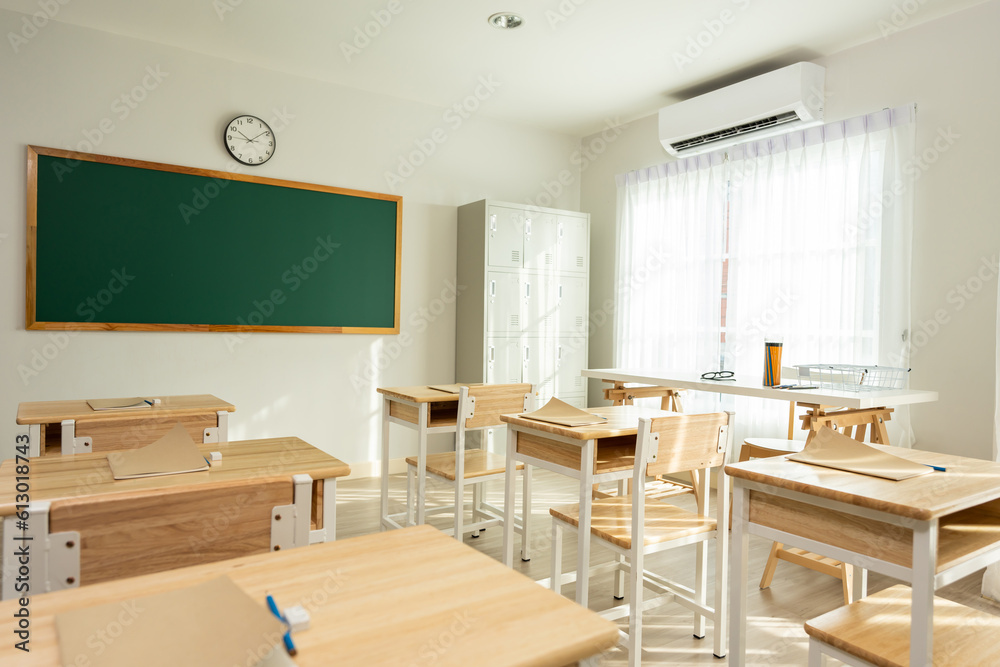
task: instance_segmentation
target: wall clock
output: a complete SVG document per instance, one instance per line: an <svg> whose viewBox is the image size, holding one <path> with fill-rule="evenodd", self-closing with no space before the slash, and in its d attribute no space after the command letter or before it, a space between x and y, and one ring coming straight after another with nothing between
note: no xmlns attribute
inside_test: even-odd
<svg viewBox="0 0 1000 667"><path fill-rule="evenodd" d="M275 149L275 137L269 126L261 119L251 115L244 114L236 117L226 125L224 136L224 141L227 149L231 156L240 163L252 166L256 166L264 163L272 157Z"/></svg>

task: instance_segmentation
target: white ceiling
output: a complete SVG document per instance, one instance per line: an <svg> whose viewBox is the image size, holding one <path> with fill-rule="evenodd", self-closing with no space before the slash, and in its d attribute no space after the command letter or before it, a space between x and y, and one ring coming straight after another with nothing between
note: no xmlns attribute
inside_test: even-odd
<svg viewBox="0 0 1000 667"><path fill-rule="evenodd" d="M79 0L61 5L54 20L180 47L188 50L441 107L448 107L473 93L481 76L500 83L477 115L581 136L600 129L608 118L626 121L652 113L661 106L791 63L830 54L859 43L882 38L882 27L898 24L905 29L979 3L984 0L294 0ZM485 20L492 12L513 10L525 17L525 25L508 33L491 28ZM375 36L348 60L341 49L367 27ZM39 11L39 0L0 0L0 7L31 14ZM689 63L676 61L694 39L706 45ZM384 27L375 23L372 12L383 17Z"/></svg>

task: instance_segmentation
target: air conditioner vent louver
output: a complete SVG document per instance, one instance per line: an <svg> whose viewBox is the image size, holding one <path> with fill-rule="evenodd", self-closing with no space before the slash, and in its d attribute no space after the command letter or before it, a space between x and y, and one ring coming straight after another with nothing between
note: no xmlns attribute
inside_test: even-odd
<svg viewBox="0 0 1000 667"><path fill-rule="evenodd" d="M681 151L704 145L726 140L745 134L756 132L763 129L797 121L799 120L798 114L793 111L746 123L723 130L676 142L670 145L677 151Z"/></svg>

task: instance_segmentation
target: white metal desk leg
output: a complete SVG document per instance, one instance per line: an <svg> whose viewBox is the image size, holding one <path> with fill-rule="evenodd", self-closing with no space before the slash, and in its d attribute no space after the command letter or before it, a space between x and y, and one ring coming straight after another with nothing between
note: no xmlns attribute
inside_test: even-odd
<svg viewBox="0 0 1000 667"><path fill-rule="evenodd" d="M513 566L513 543L515 512L515 499L516 465L515 455L516 429L512 426L508 426L507 431L506 466L504 481L505 486L504 503L503 544L502 563L509 568Z"/></svg>
<svg viewBox="0 0 1000 667"><path fill-rule="evenodd" d="M383 397L382 418L381 449L381 460L380 464L381 470L380 507L380 529L385 530L388 526L387 522L388 514L389 455L390 406L391 400Z"/></svg>
<svg viewBox="0 0 1000 667"><path fill-rule="evenodd" d="M323 522L325 533L325 538L328 543L336 540L336 516L337 512L336 497L337 478L326 478L323 483Z"/></svg>
<svg viewBox="0 0 1000 667"><path fill-rule="evenodd" d="M429 417L429 411L430 403L419 403L418 414L418 429L417 494L416 522L419 526L425 523L426 479L427 432Z"/></svg>
<svg viewBox="0 0 1000 667"><path fill-rule="evenodd" d="M933 652L933 617L934 583L938 542L938 525L935 521L921 522L916 525L913 532L912 587L910 656L910 665L931 665Z"/></svg>
<svg viewBox="0 0 1000 667"><path fill-rule="evenodd" d="M41 437L41 424L30 424L28 428L29 446L29 457L37 457L41 455L42 448Z"/></svg>
<svg viewBox="0 0 1000 667"><path fill-rule="evenodd" d="M523 470L522 518L522 530L521 559L526 562L530 560L530 526L532 513L531 494L531 466L526 463Z"/></svg>
<svg viewBox="0 0 1000 667"><path fill-rule="evenodd" d="M620 600L624 599L625 581L625 573L623 568L620 568L615 571L614 580L613 596L616 600ZM627 486L629 480L625 479L618 480L617 491L619 497L624 497L628 495ZM626 560L625 556L621 554L616 554L616 561L623 566Z"/></svg>
<svg viewBox="0 0 1000 667"><path fill-rule="evenodd" d="M747 531L748 511L748 492L738 479L735 484L734 493L732 541L730 555L730 618L729 663L730 667L743 667L746 659L746 601L748 590L748 565L749 535Z"/></svg>
<svg viewBox="0 0 1000 667"><path fill-rule="evenodd" d="M852 584L852 596L854 601L858 601L864 599L867 595L867 582L868 570L859 566L855 566Z"/></svg>
<svg viewBox="0 0 1000 667"><path fill-rule="evenodd" d="M588 604L592 511L593 491L592 493L594 460L595 440L591 439L585 441L581 453L580 500L580 510L578 532L578 549L576 589L577 593L576 598L577 603L586 608Z"/></svg>

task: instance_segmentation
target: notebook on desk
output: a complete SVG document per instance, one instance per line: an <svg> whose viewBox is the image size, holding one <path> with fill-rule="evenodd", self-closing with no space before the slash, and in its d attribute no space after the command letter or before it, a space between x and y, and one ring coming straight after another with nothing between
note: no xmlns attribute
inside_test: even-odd
<svg viewBox="0 0 1000 667"><path fill-rule="evenodd" d="M140 397L132 398L104 399L88 399L87 403L94 411L119 410L130 410L147 409L151 407L151 403L145 399Z"/></svg>
<svg viewBox="0 0 1000 667"><path fill-rule="evenodd" d="M226 576L200 584L150 596L79 609L54 615L62 665L88 664L97 667L217 667L221 665L288 665L290 661L281 660L283 649L272 649L272 654L259 654L262 646L280 645L286 626ZM117 625L124 629L111 640L106 630ZM274 661L269 663L261 662L265 656Z"/></svg>
<svg viewBox="0 0 1000 667"><path fill-rule="evenodd" d="M811 441L801 452L788 456L788 460L831 468L896 481L898 481L934 472L929 467L885 452L853 439L827 427L823 427L816 434Z"/></svg>
<svg viewBox="0 0 1000 667"><path fill-rule="evenodd" d="M460 393L460 387L465 386L481 386L482 383L466 383L462 384L448 384L428 385L428 388L438 391L452 394L456 394Z"/></svg>
<svg viewBox="0 0 1000 667"><path fill-rule="evenodd" d="M592 414L553 397L541 408L533 412L520 414L521 417L570 427L605 423L608 418Z"/></svg>

